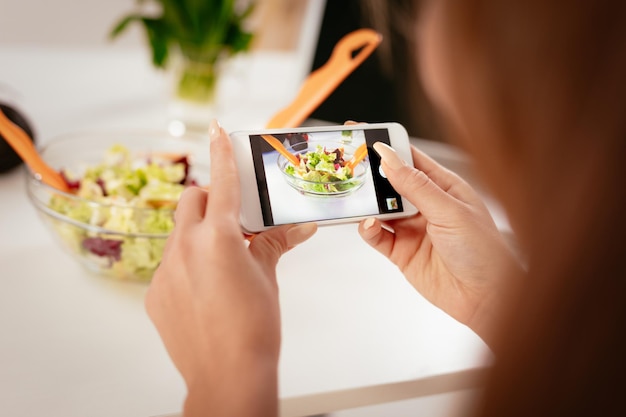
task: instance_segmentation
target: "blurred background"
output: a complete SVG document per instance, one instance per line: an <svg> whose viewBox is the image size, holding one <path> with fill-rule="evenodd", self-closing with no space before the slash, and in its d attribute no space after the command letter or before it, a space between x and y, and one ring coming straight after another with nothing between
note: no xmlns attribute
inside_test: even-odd
<svg viewBox="0 0 626 417"><path fill-rule="evenodd" d="M282 57L279 70L291 77L280 77L287 83L292 83L291 92L295 91L306 74L324 64L337 41L350 31L363 27L372 27L384 35L383 42L371 57L346 79L311 117L315 119L339 123L349 119L368 122L397 121L404 125L412 136L440 140L431 110L425 98L417 74L415 57L411 52L415 50L413 29L414 1L402 0L391 2L371 0L258 0L249 24L255 36L250 52L269 51L295 57L289 61L290 68L286 69ZM115 23L137 5L136 0L58 0L51 2L36 0L0 0L0 44L23 45L46 45L65 48L86 47L148 52L146 36L140 25L129 25L128 30L114 40L108 38ZM240 68L252 65L240 64Z"/></svg>

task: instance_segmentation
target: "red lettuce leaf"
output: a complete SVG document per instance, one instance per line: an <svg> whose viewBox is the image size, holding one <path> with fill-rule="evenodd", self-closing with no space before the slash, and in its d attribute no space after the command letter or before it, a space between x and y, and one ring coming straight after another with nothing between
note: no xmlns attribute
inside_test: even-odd
<svg viewBox="0 0 626 417"><path fill-rule="evenodd" d="M98 237L90 237L84 239L82 243L83 248L98 256L103 257L107 257L111 258L116 261L119 261L121 258L121 246L123 242L120 240L106 239Z"/></svg>

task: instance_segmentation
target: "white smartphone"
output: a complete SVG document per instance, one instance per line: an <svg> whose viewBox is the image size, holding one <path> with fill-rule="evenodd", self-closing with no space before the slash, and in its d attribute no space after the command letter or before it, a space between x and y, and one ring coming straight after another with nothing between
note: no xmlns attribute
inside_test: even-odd
<svg viewBox="0 0 626 417"><path fill-rule="evenodd" d="M316 222L320 225L354 222L373 216L384 220L414 215L418 210L395 191L385 176L380 166L380 158L373 148L374 143L383 142L391 146L403 160L413 166L408 135L406 129L398 123L378 123L337 126L312 127L232 132L230 136L233 144L241 183L241 225L248 233L256 233L278 225L311 222Z"/></svg>

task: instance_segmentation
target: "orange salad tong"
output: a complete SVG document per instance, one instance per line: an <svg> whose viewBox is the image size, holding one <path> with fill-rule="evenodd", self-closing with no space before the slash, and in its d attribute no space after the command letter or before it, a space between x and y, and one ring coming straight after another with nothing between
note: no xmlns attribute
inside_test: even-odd
<svg viewBox="0 0 626 417"><path fill-rule="evenodd" d="M0 109L0 132L7 142L35 174L40 177L43 182L54 188L64 192L70 192L69 186L63 178L61 174L45 163L37 151L35 146L24 131L5 116Z"/></svg>
<svg viewBox="0 0 626 417"><path fill-rule="evenodd" d="M267 142L276 150L281 154L291 163L295 166L297 166L300 164L300 160L293 154L288 151L280 141L275 137L271 135L261 135L263 139Z"/></svg>
<svg viewBox="0 0 626 417"><path fill-rule="evenodd" d="M348 75L352 72L375 50L382 40L382 36L374 30L368 29L359 29L344 36L336 45L328 61L321 67L316 70L307 77L293 101L285 108L274 115L267 124L266 128L285 128L298 126L327 98Z"/></svg>
<svg viewBox="0 0 626 417"><path fill-rule="evenodd" d="M347 162L345 166L349 168L351 173L353 173L355 167L368 155L367 144L363 142L356 150L351 160Z"/></svg>
<svg viewBox="0 0 626 417"><path fill-rule="evenodd" d="M267 124L266 128L282 128L299 126L337 87L340 83L364 61L375 50L382 40L382 36L376 31L369 29L359 29L344 36L336 45L328 61L322 66L309 75L301 87L297 95L289 105L274 115ZM284 147L281 142L271 135L261 136L275 149L284 156L296 167L300 161Z"/></svg>

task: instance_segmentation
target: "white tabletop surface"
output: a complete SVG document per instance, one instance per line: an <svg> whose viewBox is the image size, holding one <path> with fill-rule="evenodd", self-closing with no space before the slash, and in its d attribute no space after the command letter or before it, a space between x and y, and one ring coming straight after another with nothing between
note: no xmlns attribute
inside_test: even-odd
<svg viewBox="0 0 626 417"><path fill-rule="evenodd" d="M55 244L26 197L22 169L0 176L0 415L16 417L154 416L180 412L185 385L171 363L142 306L146 285L99 278L81 268ZM415 395L459 389L474 383L472 370L488 365L491 353L474 333L425 301L405 280L396 267L360 240L354 224L322 228L312 239L284 256L278 266L282 314L283 343L280 364L280 393L283 415L301 415ZM0 46L0 91L9 89L35 125L39 145L55 136L81 129L166 128L168 117L163 76L152 69L144 52L103 49ZM247 78L248 100L230 104L219 117L227 130L258 127L287 102L294 91L287 88L269 93L289 75L265 70L284 56L264 55L256 58L256 70ZM304 267L313 255L332 261L336 267L332 276ZM441 144L414 142L445 160L456 153ZM343 249L339 257L335 248L338 241ZM506 228L506 221L499 217L499 224Z"/></svg>

